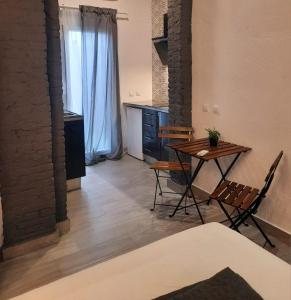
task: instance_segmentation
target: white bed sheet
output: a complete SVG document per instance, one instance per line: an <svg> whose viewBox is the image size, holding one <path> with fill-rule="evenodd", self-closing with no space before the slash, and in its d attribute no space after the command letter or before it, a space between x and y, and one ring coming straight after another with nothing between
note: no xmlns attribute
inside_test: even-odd
<svg viewBox="0 0 291 300"><path fill-rule="evenodd" d="M266 300L291 300L291 266L239 234L217 223L210 223L177 234L111 260L82 271L20 296L14 299L21 300L58 300L62 299L79 300L95 299L110 300L128 300L151 299L208 278L227 267L238 273Z"/></svg>

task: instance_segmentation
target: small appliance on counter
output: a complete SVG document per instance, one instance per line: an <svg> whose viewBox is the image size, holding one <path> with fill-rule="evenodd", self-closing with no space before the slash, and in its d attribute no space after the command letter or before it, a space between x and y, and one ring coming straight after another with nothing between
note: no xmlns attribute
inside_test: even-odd
<svg viewBox="0 0 291 300"><path fill-rule="evenodd" d="M81 177L86 176L85 161L85 153L84 130L84 121L83 116L77 114L69 111L64 111L64 122L65 126L64 130L65 134L65 147L66 163L67 185L67 191L77 190L81 188Z"/></svg>

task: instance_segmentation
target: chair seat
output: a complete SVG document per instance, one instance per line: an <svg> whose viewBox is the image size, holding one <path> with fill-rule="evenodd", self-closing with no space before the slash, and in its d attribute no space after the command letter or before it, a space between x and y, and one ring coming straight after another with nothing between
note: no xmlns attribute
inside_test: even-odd
<svg viewBox="0 0 291 300"><path fill-rule="evenodd" d="M211 194L210 198L224 203L232 206L236 208L239 208L245 210L249 208L255 200L259 192L259 190L258 189L247 186L234 182L229 181L225 181Z"/></svg>
<svg viewBox="0 0 291 300"><path fill-rule="evenodd" d="M159 161L158 161L156 162L149 167L152 169L157 170L174 171L183 171L183 169L180 163L178 162ZM190 171L191 169L191 164L187 163L183 163L184 170L186 171Z"/></svg>

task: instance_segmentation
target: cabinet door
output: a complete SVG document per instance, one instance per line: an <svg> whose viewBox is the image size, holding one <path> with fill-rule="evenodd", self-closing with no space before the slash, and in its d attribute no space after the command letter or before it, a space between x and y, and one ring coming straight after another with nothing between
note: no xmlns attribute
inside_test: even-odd
<svg viewBox="0 0 291 300"><path fill-rule="evenodd" d="M65 122L65 139L66 165L67 179L73 179L82 177L86 175L85 164L85 158L84 135L84 125L82 120L78 120L72 121Z"/></svg>
<svg viewBox="0 0 291 300"><path fill-rule="evenodd" d="M148 109L143 109L143 124L151 125L155 127L156 127L158 121L157 118L158 114L157 111L152 110Z"/></svg>
<svg viewBox="0 0 291 300"><path fill-rule="evenodd" d="M148 109L144 109L143 112L143 153L154 158L159 159L160 159L160 140L158 137L158 112L153 110Z"/></svg>

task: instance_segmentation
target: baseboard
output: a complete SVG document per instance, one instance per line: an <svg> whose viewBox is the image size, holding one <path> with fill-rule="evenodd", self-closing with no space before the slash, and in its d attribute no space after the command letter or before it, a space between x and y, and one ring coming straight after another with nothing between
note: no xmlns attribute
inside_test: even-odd
<svg viewBox="0 0 291 300"><path fill-rule="evenodd" d="M143 159L139 158L127 153L128 156L133 158L139 161L144 161L144 157Z"/></svg>
<svg viewBox="0 0 291 300"><path fill-rule="evenodd" d="M77 178L75 179L67 180L66 184L67 186L67 192L71 192L73 191L80 190L81 188L81 178Z"/></svg>
<svg viewBox="0 0 291 300"><path fill-rule="evenodd" d="M288 232L264 220L258 216L254 216L256 220L260 225L263 229L267 233L274 235L283 242L287 244L289 244L291 239L291 233ZM193 186L193 190L195 194L198 198L200 200L204 200L208 198L209 198L210 194L203 190L195 186ZM185 190L185 187L178 184L170 180L169 179L167 184L169 188L170 188L176 192L180 192ZM251 220L247 221L251 223Z"/></svg>
<svg viewBox="0 0 291 300"><path fill-rule="evenodd" d="M70 219L66 219L65 221L59 222L58 222L56 226L60 236L61 236L69 232L70 230Z"/></svg>
<svg viewBox="0 0 291 300"><path fill-rule="evenodd" d="M268 233L272 235L274 235L281 241L289 245L291 242L291 234L288 232L272 224L265 220L264 220L258 216L254 216L256 220L264 230Z"/></svg>
<svg viewBox="0 0 291 300"><path fill-rule="evenodd" d="M68 218L66 221L60 222L56 224L56 231L47 235L28 241L14 245L13 246L0 248L0 261L4 261L10 259L28 254L40 249L48 247L53 245L59 242L61 236L69 232L70 230L70 221Z"/></svg>

